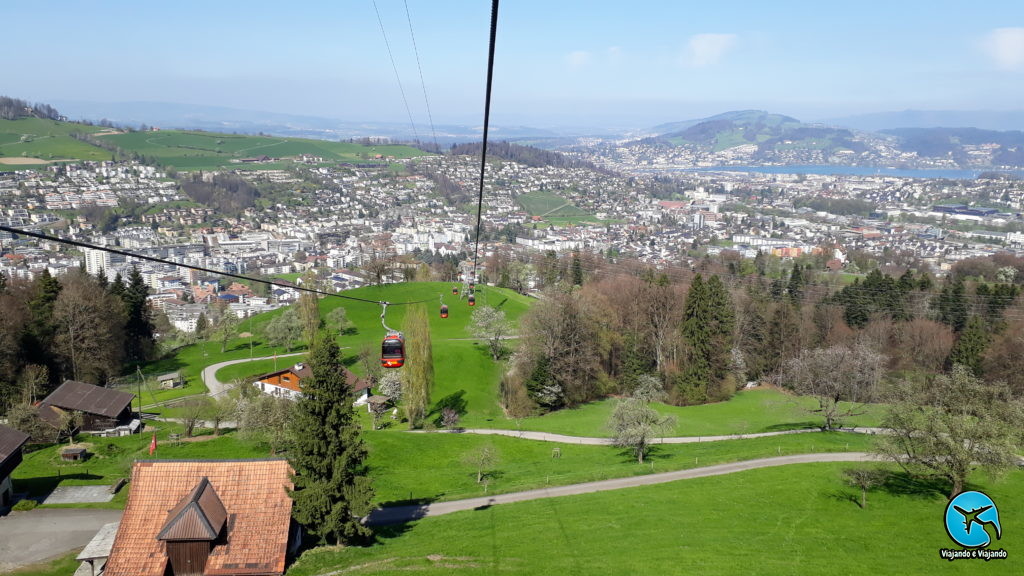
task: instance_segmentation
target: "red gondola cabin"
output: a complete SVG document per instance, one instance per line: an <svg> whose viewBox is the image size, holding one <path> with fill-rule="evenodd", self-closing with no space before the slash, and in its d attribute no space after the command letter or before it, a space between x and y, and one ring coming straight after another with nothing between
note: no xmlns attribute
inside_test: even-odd
<svg viewBox="0 0 1024 576"><path fill-rule="evenodd" d="M456 287L453 287L452 290L452 294L454 295L458 295L459 291L460 290Z"/></svg>
<svg viewBox="0 0 1024 576"><path fill-rule="evenodd" d="M447 305L442 305L440 309L440 317L443 318L448 318L449 313Z"/></svg>
<svg viewBox="0 0 1024 576"><path fill-rule="evenodd" d="M382 367L387 368L401 368L404 364L404 338L401 332L389 332L385 337L382 344L381 363Z"/></svg>
<svg viewBox="0 0 1024 576"><path fill-rule="evenodd" d="M468 297L468 305L471 306L475 306L475 296L471 294Z"/></svg>

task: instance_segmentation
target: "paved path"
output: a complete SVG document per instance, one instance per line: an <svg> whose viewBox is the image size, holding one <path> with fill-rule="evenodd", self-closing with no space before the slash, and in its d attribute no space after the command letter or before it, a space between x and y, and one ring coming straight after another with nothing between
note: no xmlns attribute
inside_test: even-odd
<svg viewBox="0 0 1024 576"><path fill-rule="evenodd" d="M499 435L527 439L569 444L586 445L608 445L612 443L612 439L603 437L587 437L571 436L544 432L495 429L460 429L458 430L441 430L430 433L459 433L489 435ZM652 442L655 444L682 444L778 436L794 434L823 432L815 428L758 433L712 436L663 437ZM866 434L884 434L886 429L878 428L841 428L833 431Z"/></svg>
<svg viewBox="0 0 1024 576"><path fill-rule="evenodd" d="M122 510L94 509L37 509L24 512L14 512L0 518L0 573L8 572L18 567L50 559L86 545L103 525L121 520Z"/></svg>
<svg viewBox="0 0 1024 576"><path fill-rule="evenodd" d="M261 360L272 360L275 356L269 356L265 357L249 358L236 360L226 361L210 365L203 369L201 376L203 383L208 388L210 396L215 396L224 393L227 388L227 384L220 381L216 378L216 372L222 368L231 365ZM284 358L296 356L305 355L307 352L297 352L299 353L281 354L277 355L277 358Z"/></svg>
<svg viewBox="0 0 1024 576"><path fill-rule="evenodd" d="M874 455L862 452L826 453L785 456L751 460L677 471L613 479L483 497L422 505L412 505L391 507L374 510L369 516L368 525L387 525L401 523L429 516L435 516L500 504L580 494L670 482L678 480L726 474L753 469L803 463L832 462L857 462L874 460Z"/></svg>

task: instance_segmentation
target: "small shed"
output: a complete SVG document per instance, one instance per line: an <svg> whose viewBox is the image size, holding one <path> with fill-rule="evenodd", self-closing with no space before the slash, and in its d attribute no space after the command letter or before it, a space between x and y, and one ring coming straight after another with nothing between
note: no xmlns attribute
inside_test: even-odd
<svg viewBox="0 0 1024 576"><path fill-rule="evenodd" d="M169 389L178 388L184 386L185 382L184 378L181 376L180 372L173 372L165 374L157 376L157 381L161 389Z"/></svg>
<svg viewBox="0 0 1024 576"><path fill-rule="evenodd" d="M87 450L83 447L65 447L60 450L61 459L65 461L82 461L86 459L87 455Z"/></svg>

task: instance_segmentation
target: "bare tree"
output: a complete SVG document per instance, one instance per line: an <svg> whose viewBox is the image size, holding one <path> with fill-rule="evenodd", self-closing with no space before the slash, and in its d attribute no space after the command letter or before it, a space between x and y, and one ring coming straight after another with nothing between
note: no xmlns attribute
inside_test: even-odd
<svg viewBox="0 0 1024 576"><path fill-rule="evenodd" d="M265 331L268 343L275 347L282 346L290 353L295 344L303 335L303 326L295 307L288 307L278 316L265 325Z"/></svg>
<svg viewBox="0 0 1024 576"><path fill-rule="evenodd" d="M884 357L862 343L851 346L841 345L804 351L796 358L792 359L785 364L782 374L785 383L799 394L811 396L816 400L817 406L809 411L821 414L824 419L824 429L830 430L841 424L841 418L863 414L865 410L865 404L876 399L878 385L884 373Z"/></svg>
<svg viewBox="0 0 1024 576"><path fill-rule="evenodd" d="M57 330L54 343L57 351L63 358L74 380L84 379L99 383L115 372L119 366L123 350L124 326L123 309L115 299L98 285L93 278L85 274L74 273L65 277L62 282L62 289L54 304L53 312Z"/></svg>
<svg viewBox="0 0 1024 576"><path fill-rule="evenodd" d="M867 505L867 492L873 488L884 483L890 474L887 471L875 468L851 468L843 471L847 481L852 487L859 488L861 492L860 506L863 510Z"/></svg>
<svg viewBox="0 0 1024 576"><path fill-rule="evenodd" d="M204 417L209 411L212 400L207 396L201 396L188 399L181 404L180 413L180 418L185 429L186 437L192 437L196 428Z"/></svg>
<svg viewBox="0 0 1024 576"><path fill-rule="evenodd" d="M504 311L488 306L482 306L473 311L470 328L473 334L478 338L486 340L489 346L492 358L496 361L500 359L504 350L503 340L510 334L511 328L506 320Z"/></svg>
<svg viewBox="0 0 1024 576"><path fill-rule="evenodd" d="M882 455L891 459L910 473L929 473L941 476L951 483L951 498L962 492L969 474L975 469L983 469L995 475L1013 467L1017 463L1024 427L1024 402L1014 398L1004 383L987 383L973 376L966 367L957 364L948 375L940 375L927 382L903 381L894 386L890 398L890 410L883 423L890 432L879 439L878 450Z"/></svg>
<svg viewBox="0 0 1024 576"><path fill-rule="evenodd" d="M478 448L464 455L462 461L466 464L475 468L476 472L476 481L478 484L483 482L497 463L499 458L497 450L490 442L482 445Z"/></svg>

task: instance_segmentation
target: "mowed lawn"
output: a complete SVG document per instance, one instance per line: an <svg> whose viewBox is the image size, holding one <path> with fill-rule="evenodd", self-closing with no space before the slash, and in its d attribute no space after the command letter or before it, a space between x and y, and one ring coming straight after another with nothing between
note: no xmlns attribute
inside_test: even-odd
<svg viewBox="0 0 1024 576"><path fill-rule="evenodd" d="M500 436L448 433L411 433L385 430L364 432L370 457L369 464L377 501L383 503L412 500L419 502L459 499L601 480L700 467L716 464L785 455L830 452L868 451L872 449L874 439L867 435L846 433L815 433L763 438L655 446L643 464L639 464L631 451L611 446L561 444ZM485 446L491 448L497 455L494 465L487 468L487 485L478 484L472 457ZM556 447L560 457L552 457Z"/></svg>
<svg viewBox="0 0 1024 576"><path fill-rule="evenodd" d="M423 520L384 532L374 546L322 548L305 553L288 571L289 575L358 574L488 575L492 574L567 575L730 575L750 573L765 575L934 574L1020 574L1021 558L1013 552L1024 549L1024 531L1009 529L1024 516L1024 471L1015 471L996 484L977 477L973 480L996 501L1005 530L997 546L1010 552L1008 560L950 562L939 558L939 549L954 547L942 524L946 495L898 476L889 486L871 491L866 510L853 503L856 493L842 481L842 469L865 464L830 463L792 465L622 490L493 506Z"/></svg>
<svg viewBox="0 0 1024 576"><path fill-rule="evenodd" d="M823 418L809 411L817 406L810 397L799 397L774 389L765 388L740 391L728 401L704 405L681 407L659 404L653 405L660 413L675 416L678 422L671 436L706 436L755 433L818 427L823 426ZM571 435L608 437L612 434L606 425L618 400L607 399L590 403L574 409L562 410L539 417L523 419L517 424L524 430L533 430ZM844 419L843 426L878 426L884 413L884 405L869 405L864 408L865 414ZM498 428L513 422L507 421L500 424L484 423L481 427Z"/></svg>
<svg viewBox="0 0 1024 576"><path fill-rule="evenodd" d="M237 135L189 131L170 130L155 132L139 132L102 136L125 150L152 157L162 164L185 170L221 167L259 167L259 164L247 165L238 164L237 160L265 155L274 158L288 158L304 154L322 157L325 161L362 162L383 160L387 157L405 158L425 155L429 153L408 146L390 145L368 146L352 143L281 137Z"/></svg>

